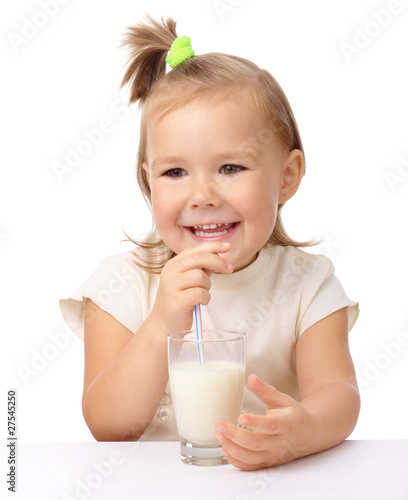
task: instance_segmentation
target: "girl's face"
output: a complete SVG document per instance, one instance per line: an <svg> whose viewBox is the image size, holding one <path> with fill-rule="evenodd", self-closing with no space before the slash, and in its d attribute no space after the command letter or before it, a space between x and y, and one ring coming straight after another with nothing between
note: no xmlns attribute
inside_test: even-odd
<svg viewBox="0 0 408 500"><path fill-rule="evenodd" d="M165 115L159 119L150 119L147 128L147 157L143 167L147 173L151 190L151 200L155 224L161 237L168 247L178 254L185 249L199 244L203 241L223 240L231 243L231 250L222 256L234 265L235 271L242 269L254 261L257 255L272 233L275 223L278 205L291 197L296 190L303 172L303 157L300 151L285 152L272 132L264 126L258 116L249 106L232 99L228 99L209 106L194 101Z"/></svg>

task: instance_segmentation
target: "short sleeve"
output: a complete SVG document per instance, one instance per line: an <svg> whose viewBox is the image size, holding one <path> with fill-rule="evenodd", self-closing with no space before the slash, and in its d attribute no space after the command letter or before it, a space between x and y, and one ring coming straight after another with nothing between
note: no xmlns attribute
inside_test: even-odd
<svg viewBox="0 0 408 500"><path fill-rule="evenodd" d="M340 282L334 273L334 269L330 260L323 256L319 256L318 265L312 281L308 283L303 292L299 310L296 332L297 339L311 326L332 313L346 307L348 308L348 332L352 329L359 315L359 304L348 297Z"/></svg>
<svg viewBox="0 0 408 500"><path fill-rule="evenodd" d="M148 293L144 293L149 284L147 278L130 258L130 251L104 259L85 282L70 296L60 300L60 308L67 325L83 340L84 334L85 300L89 298L102 309L107 312L132 332L136 333L143 322L143 318L148 315Z"/></svg>

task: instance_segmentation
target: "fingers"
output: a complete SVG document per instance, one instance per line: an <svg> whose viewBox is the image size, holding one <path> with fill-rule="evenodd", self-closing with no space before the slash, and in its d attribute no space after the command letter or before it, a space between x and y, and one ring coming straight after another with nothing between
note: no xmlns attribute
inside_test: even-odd
<svg viewBox="0 0 408 500"><path fill-rule="evenodd" d="M271 441L275 436L258 435L254 436L254 433L242 428L239 428L225 422L220 422L216 427L217 431L216 436L223 448L223 452L227 459L235 466L244 470L251 470L261 468L263 464L267 463L269 455L269 449L271 446Z"/></svg>
<svg viewBox="0 0 408 500"><path fill-rule="evenodd" d="M239 427L224 421L218 422L216 426L216 438L222 445L224 454L231 464L243 470L255 470L281 464L300 456L298 438L296 433L300 426L299 424L300 406L298 402L286 394L282 393L275 388L263 382L256 375L252 374L248 378L248 386L266 406L266 415L242 414L238 419Z"/></svg>
<svg viewBox="0 0 408 500"><path fill-rule="evenodd" d="M255 375L251 374L248 378L248 386L251 391L270 409L283 408L283 407L292 406L297 403L293 398L288 395L281 392L272 386L262 381Z"/></svg>
<svg viewBox="0 0 408 500"><path fill-rule="evenodd" d="M207 247L207 250L219 250L221 247L214 242L210 242L187 250L182 252L167 263L161 275L161 288L168 288L171 290L181 291L201 288L205 291L210 290L211 286L210 276L215 272L227 274L233 272L233 266L225 261L222 257L216 253L211 253L200 247Z"/></svg>
<svg viewBox="0 0 408 500"><path fill-rule="evenodd" d="M267 467L276 466L294 459L298 456L296 445L296 439L290 439L290 436L285 436L283 428L282 433L272 434L255 431L251 432L248 428L240 428L225 422L219 422L216 427L217 431L216 436L217 439L223 447L222 452L231 464L243 470L255 470ZM266 416L248 415L248 417L255 417L248 420L248 426L253 425L257 429L263 428L268 429L267 419L271 418ZM283 421L279 421L277 426L280 427Z"/></svg>
<svg viewBox="0 0 408 500"><path fill-rule="evenodd" d="M229 423L221 421L216 426L217 433L216 437L218 441L223 443L225 439L235 443L246 449L258 452L267 450L270 437L279 436L285 432L285 420L278 410L276 414L265 416L266 415L243 414L238 419L238 427Z"/></svg>
<svg viewBox="0 0 408 500"><path fill-rule="evenodd" d="M210 276L215 272L226 274L233 272L233 266L220 256L229 251L232 246L226 242L206 242L193 247L185 249L169 261L164 267L160 277L159 285L152 313L158 320L169 325L172 331L185 330L191 328L194 306L198 304L207 305L211 298L210 292L211 284Z"/></svg>
<svg viewBox="0 0 408 500"><path fill-rule="evenodd" d="M247 430L251 433L274 435L279 435L285 433L285 425L284 412L278 411L273 412L269 412L268 415L258 415L245 413L240 415L238 422L239 426L245 430ZM249 442L253 436L247 435Z"/></svg>
<svg viewBox="0 0 408 500"><path fill-rule="evenodd" d="M210 278L204 270L200 269L191 269L184 273L182 282L180 285L180 290L185 290L189 289L193 287L200 287L206 290L210 290L211 286L211 282Z"/></svg>
<svg viewBox="0 0 408 500"><path fill-rule="evenodd" d="M239 469L245 471L255 471L257 470L272 467L270 466L272 465L267 462L258 463L249 463L243 462L239 460L230 454L226 449L222 449L222 452L229 462L230 464Z"/></svg>
<svg viewBox="0 0 408 500"><path fill-rule="evenodd" d="M233 272L233 268L232 264L228 263L224 258L219 255L228 252L232 246L227 242L204 242L204 243L191 248L186 249L169 262L169 265L172 261L174 266L180 266L180 271L186 271L190 269L201 269L209 271L208 276L215 272L226 274Z"/></svg>
<svg viewBox="0 0 408 500"><path fill-rule="evenodd" d="M279 436L272 436L267 438L268 446L268 450L256 451L243 447L225 437L222 443L222 452L230 463L239 469L248 471L252 470L256 470L268 467L275 467L295 459L304 454L299 454L295 441L286 440Z"/></svg>
<svg viewBox="0 0 408 500"><path fill-rule="evenodd" d="M213 242L207 241L204 242L196 246L189 249L187 250L196 250L199 252L207 252L220 253L224 253L228 252L231 248L231 244L229 242L215 241Z"/></svg>

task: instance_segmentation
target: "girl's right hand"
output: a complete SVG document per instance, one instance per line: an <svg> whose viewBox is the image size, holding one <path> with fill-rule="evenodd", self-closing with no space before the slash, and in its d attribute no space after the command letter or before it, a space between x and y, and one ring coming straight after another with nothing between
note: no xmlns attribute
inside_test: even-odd
<svg viewBox="0 0 408 500"><path fill-rule="evenodd" d="M183 250L166 264L161 274L157 295L150 317L163 326L163 330L168 333L191 329L193 318L194 306L198 304L207 305L211 298L210 293L211 283L210 276L215 272L226 274L233 273L233 266L219 255L229 251L231 247L230 243L218 241L214 242L205 242L194 247Z"/></svg>

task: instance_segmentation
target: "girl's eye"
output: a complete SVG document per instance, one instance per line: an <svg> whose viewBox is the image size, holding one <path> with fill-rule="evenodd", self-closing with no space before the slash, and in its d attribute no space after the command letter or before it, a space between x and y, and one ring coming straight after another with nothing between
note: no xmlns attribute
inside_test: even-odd
<svg viewBox="0 0 408 500"><path fill-rule="evenodd" d="M224 165L221 169L220 172L224 174L229 175L235 174L244 169L243 168L242 166L229 164L228 165Z"/></svg>
<svg viewBox="0 0 408 500"><path fill-rule="evenodd" d="M187 172L183 169L179 168L176 168L166 171L164 175L174 178L178 178L183 176L187 174Z"/></svg>

